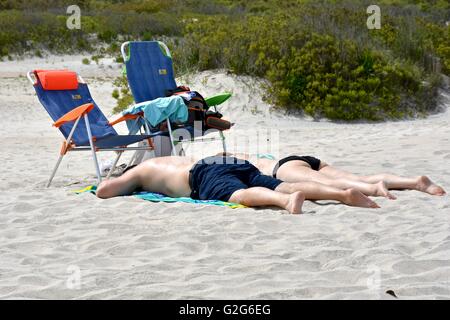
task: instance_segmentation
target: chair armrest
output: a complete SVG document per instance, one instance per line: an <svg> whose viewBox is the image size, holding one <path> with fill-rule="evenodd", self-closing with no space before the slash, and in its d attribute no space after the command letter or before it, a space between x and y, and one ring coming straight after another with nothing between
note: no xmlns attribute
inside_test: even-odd
<svg viewBox="0 0 450 320"><path fill-rule="evenodd" d="M223 93L225 94L221 94L210 97L206 99L205 100L208 106L210 107L222 104L224 102L229 99L232 95L231 93Z"/></svg>
<svg viewBox="0 0 450 320"><path fill-rule="evenodd" d="M127 114L117 118L117 119L114 120L109 122L109 125L113 126L121 122L129 120L133 120L143 116L143 112L138 112L140 113L132 114Z"/></svg>
<svg viewBox="0 0 450 320"><path fill-rule="evenodd" d="M58 128L62 125L68 122L74 121L85 114L90 112L94 107L93 103L89 103L80 106L70 111L61 117L53 123L53 126Z"/></svg>

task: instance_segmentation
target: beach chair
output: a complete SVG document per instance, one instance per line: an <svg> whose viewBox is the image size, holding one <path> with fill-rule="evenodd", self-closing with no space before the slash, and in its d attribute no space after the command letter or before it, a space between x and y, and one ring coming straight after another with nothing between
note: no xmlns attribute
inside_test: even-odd
<svg viewBox="0 0 450 320"><path fill-rule="evenodd" d="M59 129L65 138L60 151L60 155L46 186L49 187L64 156L70 151L91 151L98 180L101 183L101 176L96 152L103 151L115 151L117 155L109 172L107 178L112 174L123 152L131 150L152 150L152 142L151 138L162 133L158 132L149 134L149 127L145 126L145 134L135 135L119 135L113 127L117 123L128 120L138 120L143 114L121 116L110 123L92 98L87 85L83 79L75 72L67 70L35 70L27 73L27 77L33 85L39 100L54 121L53 126ZM128 146L147 139L149 146L130 147Z"/></svg>
<svg viewBox="0 0 450 320"><path fill-rule="evenodd" d="M167 92L175 90L177 86L174 76L173 66L171 54L166 44L160 41L139 41L135 42L124 42L121 47L121 53L125 62L126 74L132 94L136 103L147 101L167 96ZM212 107L217 113L217 105L221 104L231 97L231 93L224 93L205 99L208 108ZM206 141L217 140L217 138L204 138L205 132L192 127L185 127L191 134L190 142L199 141ZM172 150L174 150L174 143L188 142L185 140L180 140L174 141L172 128L169 123L168 128L172 145ZM222 142L223 151L226 152L226 144L225 137L222 130L213 130L219 132L219 138Z"/></svg>

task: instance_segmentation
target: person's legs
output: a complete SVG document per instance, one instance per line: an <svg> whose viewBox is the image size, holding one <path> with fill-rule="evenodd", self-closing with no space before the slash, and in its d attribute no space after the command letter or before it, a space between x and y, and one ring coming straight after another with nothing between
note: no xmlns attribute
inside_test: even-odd
<svg viewBox="0 0 450 320"><path fill-rule="evenodd" d="M353 188L368 196L382 196L391 199L396 199L393 195L388 192L388 190L383 181L376 183L368 183L344 177L330 177L322 173L322 172L311 169L307 164L300 161L290 161L279 168L277 172L277 178L287 182L297 182L308 181L321 183L321 184L345 190L346 189Z"/></svg>
<svg viewBox="0 0 450 320"><path fill-rule="evenodd" d="M296 183L283 182L283 180L264 175L262 175L260 171L255 168L252 172L249 173L247 184L252 187L265 187L275 191L289 194L300 191L304 194L306 199L311 200L336 200L353 206L378 208L378 205L356 189L351 189L344 190L312 181L294 182ZM287 166L290 162L285 163ZM279 168L282 169L283 165Z"/></svg>
<svg viewBox="0 0 450 320"><path fill-rule="evenodd" d="M358 176L357 175L342 169L339 169L328 164L322 161L319 170L319 172L331 178L344 178L353 180L360 181Z"/></svg>
<svg viewBox="0 0 450 320"><path fill-rule="evenodd" d="M236 190L230 197L228 201L251 207L266 206L276 206L285 209L293 214L300 214L302 205L305 199L305 198L302 192L298 191L289 194L273 191L263 187L251 187L251 188Z"/></svg>
<svg viewBox="0 0 450 320"><path fill-rule="evenodd" d="M141 186L141 182L139 172L137 168L133 168L126 172L120 177L114 179L104 180L98 185L96 192L97 197L105 199L117 196L127 195L130 194L139 187Z"/></svg>
<svg viewBox="0 0 450 320"><path fill-rule="evenodd" d="M275 189L275 191L289 194L298 191L302 191L306 200L335 200L351 206L370 208L380 208L377 204L362 193L355 189L350 189L344 190L318 183L309 181L307 182L297 182L293 183L283 182Z"/></svg>
<svg viewBox="0 0 450 320"><path fill-rule="evenodd" d="M387 188L399 190L408 189L415 190L431 194L432 195L442 195L446 194L445 190L431 181L428 177L424 176L412 177L403 177L391 174L382 173L373 175L359 176L337 168L327 165L319 170L320 173L332 178L339 178L344 177L353 180L373 184L383 182L385 183Z"/></svg>
<svg viewBox="0 0 450 320"><path fill-rule="evenodd" d="M402 177L390 174L375 174L377 175L361 176L360 180L370 183L378 181L384 181L389 189L395 189L399 190L408 189L415 190L427 193L432 195L436 195L441 196L446 194L445 190L441 187L432 182L427 176L409 177Z"/></svg>

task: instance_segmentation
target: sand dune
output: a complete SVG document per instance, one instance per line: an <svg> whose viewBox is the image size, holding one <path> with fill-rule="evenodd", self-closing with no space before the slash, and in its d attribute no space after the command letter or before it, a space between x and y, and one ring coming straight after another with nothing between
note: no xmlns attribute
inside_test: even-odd
<svg viewBox="0 0 450 320"><path fill-rule="evenodd" d="M33 90L23 75L26 68L43 67L39 58L18 62L0 62L1 160L2 168L0 192L0 298L65 299L151 298L278 299L316 298L325 299L392 299L384 292L390 288L402 299L450 299L450 197L433 197L414 191L394 192L399 200L376 199L382 208L377 210L360 209L329 203L305 203L303 216L291 216L280 210L227 209L218 207L181 204L153 204L130 197L101 200L89 194L75 195L72 191L95 182L94 169L87 152L70 154L64 161L50 189L43 188L57 157L62 136L51 125L50 119L35 97ZM316 122L278 114L262 101L258 83L253 79L228 75L224 72L204 72L187 79L192 88L208 95L222 91L233 91L234 97L221 108L226 117L237 124L228 134L231 151L313 154L330 163L357 173L393 172L403 175L426 174L448 189L450 185L450 110L425 119L374 124L339 124L326 121ZM110 77L120 74L120 67L106 67L104 74L97 65L77 65L80 56L61 62L55 57L46 66L79 68L89 84L94 98L109 116L114 103ZM271 128L279 129L279 150L263 150L245 145L239 149L232 145L252 130L262 132ZM217 142L188 150L212 152L221 148ZM442 92L443 107L450 105L449 93ZM101 154L101 159L108 159L112 154ZM270 135L275 143L278 136Z"/></svg>

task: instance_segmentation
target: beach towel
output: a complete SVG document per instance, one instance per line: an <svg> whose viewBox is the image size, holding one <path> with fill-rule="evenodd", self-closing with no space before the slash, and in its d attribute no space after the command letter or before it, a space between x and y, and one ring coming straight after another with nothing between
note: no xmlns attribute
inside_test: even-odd
<svg viewBox="0 0 450 320"><path fill-rule="evenodd" d="M226 207L234 209L242 208L246 208L246 206L239 204L221 201L219 200L198 200L187 197L179 197L175 198L171 197L158 193L149 192L145 191L135 192L131 195L141 199L153 202L164 202L168 203L181 202L195 204L202 204L220 206ZM94 194L96 190L96 186L93 185L79 190L73 191L77 194L85 193L88 192Z"/></svg>
<svg viewBox="0 0 450 320"><path fill-rule="evenodd" d="M271 155L273 154L265 153L260 153L262 154L258 154L256 155L258 159L265 159L274 160L276 159L275 156Z"/></svg>
<svg viewBox="0 0 450 320"><path fill-rule="evenodd" d="M182 97L178 96L170 96L172 97L159 98L149 101L145 101L128 108L122 112L123 115L130 114L136 114L142 112L144 113L144 117L150 124L153 127L165 120L168 119L172 122L177 123L183 123L187 121L188 117L188 109ZM143 124L143 120L141 118L136 126L134 119L127 121L127 126L131 133L131 134L135 134Z"/></svg>

